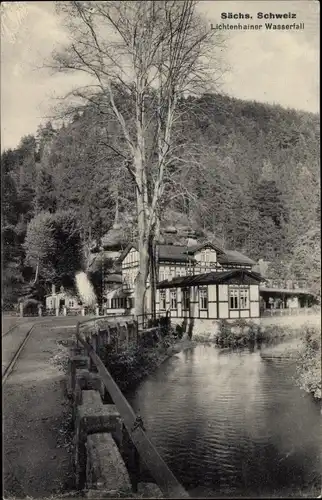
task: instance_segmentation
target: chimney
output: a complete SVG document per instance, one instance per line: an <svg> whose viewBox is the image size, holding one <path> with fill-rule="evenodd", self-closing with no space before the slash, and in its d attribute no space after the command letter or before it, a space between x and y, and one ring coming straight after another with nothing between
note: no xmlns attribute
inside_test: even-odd
<svg viewBox="0 0 322 500"><path fill-rule="evenodd" d="M53 283L52 285L52 295L55 295L56 291L55 285Z"/></svg>

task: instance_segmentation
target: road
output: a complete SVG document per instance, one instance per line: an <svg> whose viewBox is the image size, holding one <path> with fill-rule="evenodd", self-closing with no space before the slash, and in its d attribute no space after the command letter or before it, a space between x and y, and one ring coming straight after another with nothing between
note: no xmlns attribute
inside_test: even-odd
<svg viewBox="0 0 322 500"><path fill-rule="evenodd" d="M4 451L4 492L6 497L15 495L20 498L27 496L42 498L72 488L72 468L70 452L64 446L62 428L66 427L70 414L70 405L64 392L65 380L64 375L53 362L53 357L64 349L56 341L69 339L75 330L76 321L80 318L40 318L36 318L36 325L13 370L3 386L3 429ZM2 338L2 370L9 362L31 325L35 322L33 318L25 318L19 321L19 327L10 332ZM7 321L7 332L10 327Z"/></svg>

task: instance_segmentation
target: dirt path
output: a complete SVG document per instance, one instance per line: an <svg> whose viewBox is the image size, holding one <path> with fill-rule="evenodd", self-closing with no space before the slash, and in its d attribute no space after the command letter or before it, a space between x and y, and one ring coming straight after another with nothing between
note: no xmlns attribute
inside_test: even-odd
<svg viewBox="0 0 322 500"><path fill-rule="evenodd" d="M70 453L65 444L64 435L61 431L70 418L70 404L66 398L64 390L65 384L64 375L52 361L53 356L59 352L58 340L66 339L71 336L73 329L65 327L60 329L53 323L50 327L36 326L14 370L3 387L3 429L4 451L4 491L5 497L14 496L21 498L27 496L41 498L72 488L72 470Z"/></svg>

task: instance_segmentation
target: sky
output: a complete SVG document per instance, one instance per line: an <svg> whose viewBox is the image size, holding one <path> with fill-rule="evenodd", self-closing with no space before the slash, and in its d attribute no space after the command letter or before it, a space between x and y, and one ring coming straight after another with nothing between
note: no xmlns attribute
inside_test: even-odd
<svg viewBox="0 0 322 500"><path fill-rule="evenodd" d="M225 31L226 45L223 56L228 69L222 79L221 91L237 98L259 101L312 112L319 112L319 2L312 0L271 0L259 1L255 0L241 1L202 0L197 7L207 19L209 26L223 23L262 24L267 21L257 19L257 13L296 13L296 22L304 22L304 29L300 31L270 31L263 28L259 31ZM35 133L40 123L46 122L57 97L66 94L72 87L81 82L81 76L53 75L47 70L41 67L54 49L66 43L67 36L55 11L55 6L53 1L41 2L25 1L27 2L2 2L1 10L1 150L17 146L22 136ZM248 13L253 16L253 20L222 20L221 13ZM295 20L283 20L284 23L293 23Z"/></svg>

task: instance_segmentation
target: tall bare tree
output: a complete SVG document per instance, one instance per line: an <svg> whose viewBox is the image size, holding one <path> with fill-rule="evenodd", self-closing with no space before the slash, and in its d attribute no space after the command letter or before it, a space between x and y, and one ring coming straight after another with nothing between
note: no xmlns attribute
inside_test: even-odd
<svg viewBox="0 0 322 500"><path fill-rule="evenodd" d="M219 34L198 15L197 2L190 0L163 1L119 1L97 2L75 1L58 4L59 10L64 18L70 42L62 51L54 53L52 67L59 71L79 72L89 76L88 84L73 91L69 96L78 99L81 104L90 102L97 106L98 113L106 118L106 129L110 128L112 122L117 124L122 135L124 148L116 152L126 160L127 168L135 182L137 213L139 260L139 271L136 282L136 314L144 313L146 284L149 272L152 243L158 230L158 219L164 192L166 174L176 154L176 145L173 139L173 128L179 113L183 111L186 96L210 90L220 75L218 63L222 41ZM127 98L127 110L122 103L122 95ZM108 147L115 149L115 145L108 143Z"/></svg>

